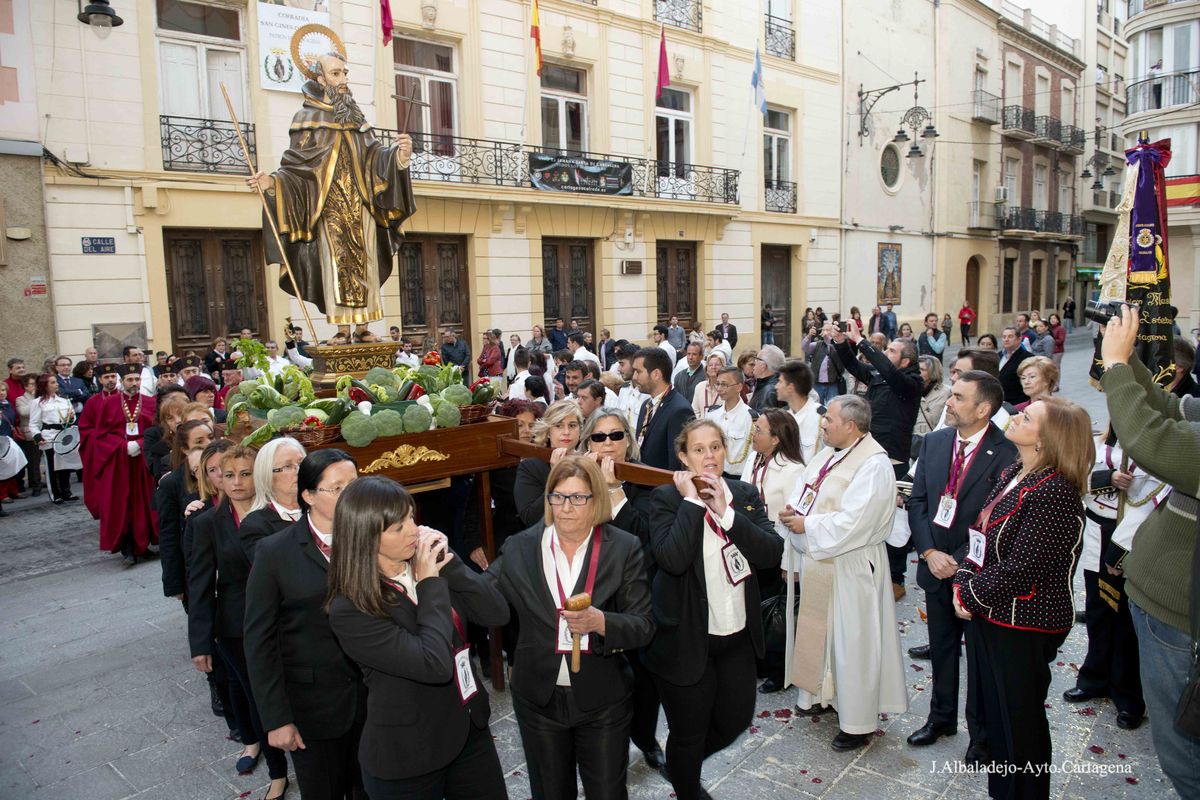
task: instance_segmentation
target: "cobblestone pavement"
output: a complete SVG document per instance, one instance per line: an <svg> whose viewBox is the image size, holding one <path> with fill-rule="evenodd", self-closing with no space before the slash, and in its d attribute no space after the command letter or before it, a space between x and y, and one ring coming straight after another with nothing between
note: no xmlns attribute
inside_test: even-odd
<svg viewBox="0 0 1200 800"><path fill-rule="evenodd" d="M265 795L265 770L251 777L237 777L234 765L239 746L224 739L223 723L210 714L206 685L187 660L184 615L177 602L162 597L159 566L153 561L123 570L118 557L96 552L97 526L78 503L55 508L41 497L5 506L12 514L0 522L0 682L0 798L99 800L140 797L216 800ZM924 749L908 748L903 739L923 723L929 706L929 663L906 660L911 710L880 722L880 735L867 749L846 755L829 748L837 718L829 714L815 721L791 717L792 691L761 697L754 725L734 744L705 763L704 782L716 798L985 798L986 779L954 770L967 743L965 732ZM1059 798L1158 798L1174 795L1153 754L1148 725L1130 733L1116 728L1114 708L1105 700L1081 708L1064 703L1059 695L1071 685L1086 648L1085 630L1078 625L1068 638L1055 665L1048 703L1056 760L1074 769L1052 777L1053 795ZM492 727L512 798L528 798L527 778L508 693L494 695ZM1104 420L1103 399L1086 386L1087 340L1073 337L1066 361L1065 395L1084 402L1101 425ZM904 649L928 640L910 572L909 593L896 607ZM633 798L669 798L670 786L638 759L631 762L629 785Z"/></svg>

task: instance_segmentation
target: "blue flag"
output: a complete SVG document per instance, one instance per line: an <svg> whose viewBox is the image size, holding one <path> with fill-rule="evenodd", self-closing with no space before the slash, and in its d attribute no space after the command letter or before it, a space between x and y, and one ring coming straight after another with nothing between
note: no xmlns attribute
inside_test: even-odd
<svg viewBox="0 0 1200 800"><path fill-rule="evenodd" d="M756 45L756 49L751 84L754 90L754 102L764 116L767 114L767 103L765 89L765 83L762 64L758 48Z"/></svg>

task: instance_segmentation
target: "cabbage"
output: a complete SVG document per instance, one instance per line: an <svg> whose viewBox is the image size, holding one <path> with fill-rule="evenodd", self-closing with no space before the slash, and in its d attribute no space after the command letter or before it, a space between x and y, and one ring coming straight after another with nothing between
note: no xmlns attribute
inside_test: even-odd
<svg viewBox="0 0 1200 800"><path fill-rule="evenodd" d="M426 431L430 429L433 419L429 411L419 404L408 408L403 415L404 429L406 433L417 433Z"/></svg>
<svg viewBox="0 0 1200 800"><path fill-rule="evenodd" d="M372 367L365 375L361 382L367 385L377 384L388 388L394 391L398 389L399 385L396 375L390 370L380 367Z"/></svg>
<svg viewBox="0 0 1200 800"><path fill-rule="evenodd" d="M437 427L442 428L456 427L460 425L461 419L461 413L458 407L446 401L438 410L435 416Z"/></svg>
<svg viewBox="0 0 1200 800"><path fill-rule="evenodd" d="M308 414L304 409L294 405L289 405L280 408L269 410L267 418L268 424L277 431L287 428L301 425Z"/></svg>
<svg viewBox="0 0 1200 800"><path fill-rule="evenodd" d="M470 405L472 401L472 393L469 388L461 384L453 384L444 389L440 394L443 399L459 407Z"/></svg>

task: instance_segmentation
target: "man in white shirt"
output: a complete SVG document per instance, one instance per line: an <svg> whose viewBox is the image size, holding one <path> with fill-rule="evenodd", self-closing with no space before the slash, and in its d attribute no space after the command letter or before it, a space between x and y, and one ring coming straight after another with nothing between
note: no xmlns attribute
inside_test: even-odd
<svg viewBox="0 0 1200 800"><path fill-rule="evenodd" d="M779 377L776 387L776 394L779 401L786 403L788 409L795 419L799 428L800 449L805 465L809 464L819 447L821 414L819 402L812 391L813 378L811 368L802 360L796 359L785 362L779 371Z"/></svg>
<svg viewBox="0 0 1200 800"><path fill-rule="evenodd" d="M678 356L677 351L668 340L668 328L664 325L660 324L653 327L652 338L656 346L664 350L669 355L673 367L678 360Z"/></svg>
<svg viewBox="0 0 1200 800"><path fill-rule="evenodd" d="M585 342L585 335L581 332L577 331L570 334L567 339L567 349L571 352L573 361L590 361L594 363L600 368L600 361L598 357L587 349Z"/></svg>
<svg viewBox="0 0 1200 800"><path fill-rule="evenodd" d="M650 399L649 395L642 392L632 383L634 358L639 348L636 344L627 342L618 349L616 367L620 376L625 383L618 394L618 401L617 406L624 414L631 430L635 430L639 414L646 401Z"/></svg>
<svg viewBox="0 0 1200 800"><path fill-rule="evenodd" d="M706 418L715 421L725 434L726 453L724 471L725 477L740 480L744 465L749 455L752 435L753 419L750 409L741 398L741 390L744 377L740 369L736 367L727 367L719 372L716 381L716 387L722 403L706 412Z"/></svg>
<svg viewBox="0 0 1200 800"><path fill-rule="evenodd" d="M291 363L288 359L280 355L277 341L271 340L265 343L268 351L268 357L269 371L272 376L278 375L282 373L283 369Z"/></svg>
<svg viewBox="0 0 1200 800"><path fill-rule="evenodd" d="M525 399L525 382L529 375L529 351L523 347L517 347L514 352L514 365L517 371L515 377L509 384L507 396L511 399Z"/></svg>
<svg viewBox="0 0 1200 800"><path fill-rule="evenodd" d="M401 339L400 348L397 352L395 362L397 366L402 365L416 368L421 366L421 361L418 355L412 351L412 343L406 339Z"/></svg>

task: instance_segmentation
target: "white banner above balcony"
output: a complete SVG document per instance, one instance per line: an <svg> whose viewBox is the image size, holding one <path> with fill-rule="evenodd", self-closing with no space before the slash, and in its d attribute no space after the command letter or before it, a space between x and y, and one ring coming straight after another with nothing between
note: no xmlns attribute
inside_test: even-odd
<svg viewBox="0 0 1200 800"><path fill-rule="evenodd" d="M282 3L261 0L257 4L258 34L258 71L262 88L281 91L300 92L305 79L300 69L293 63L290 48L291 39L296 30L305 25L316 24L328 27L330 20L327 3L322 0L282 0ZM309 10L315 5L322 10Z"/></svg>

